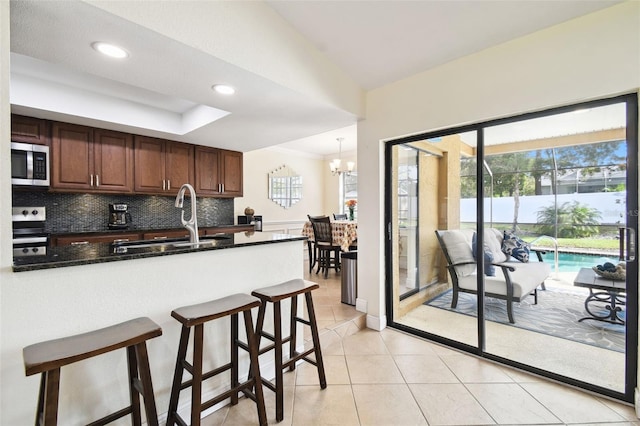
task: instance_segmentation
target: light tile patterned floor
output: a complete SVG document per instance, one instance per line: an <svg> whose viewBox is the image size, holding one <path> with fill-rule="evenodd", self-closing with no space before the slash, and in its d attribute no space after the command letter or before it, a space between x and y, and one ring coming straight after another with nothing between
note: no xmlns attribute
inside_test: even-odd
<svg viewBox="0 0 640 426"><path fill-rule="evenodd" d="M328 385L324 391L319 388L316 368L306 362L285 375L285 418L279 425L305 426L310 425L513 425L640 425L632 407L564 386L389 329L378 332L364 328L364 318L351 307L340 303L340 276L331 271L328 280L314 274L305 278L318 282L321 287L314 295L321 329L321 341ZM244 398L238 405L221 409L204 419L203 425L246 425L257 424L255 404ZM266 390L268 423L275 424L274 392Z"/></svg>

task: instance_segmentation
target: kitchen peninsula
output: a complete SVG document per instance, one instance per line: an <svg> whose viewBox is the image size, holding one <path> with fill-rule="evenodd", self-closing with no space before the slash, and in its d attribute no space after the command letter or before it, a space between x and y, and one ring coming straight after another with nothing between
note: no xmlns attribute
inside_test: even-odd
<svg viewBox="0 0 640 426"><path fill-rule="evenodd" d="M291 235L248 231L222 234L213 234L211 238L203 237L198 245L189 244L187 240L179 238L175 239L136 241L117 243L98 243L50 247L46 255L42 256L36 256L14 257L13 272L20 272L108 262L120 261L212 250L229 249L234 249L251 246L305 240L306 237Z"/></svg>
<svg viewBox="0 0 640 426"><path fill-rule="evenodd" d="M163 335L148 342L149 358L159 418L165 419L180 334L180 323L171 318L171 311L179 307L205 302L236 293L250 293L255 289L303 277L304 237L263 232L250 235L241 232L227 235L233 238L215 240L215 244L196 248L180 247L129 249L127 253L101 253L113 245L106 243L51 248L53 254L59 249L95 254L96 262L88 261L78 266L31 270L9 274L3 282L3 297L13 302L3 305L4 314L3 333L13 344L5 347L3 380L14 382L14 392L2 396L15 407L5 424L24 424L32 422L37 403L39 377L25 377L22 362L22 348L37 342L82 333L146 315L163 328ZM115 352L66 367L61 385L65 399L61 400L59 424L85 424L118 407L128 405L126 374L117 375L126 369L126 355ZM206 362L214 363L228 358L228 323L222 322L205 327L205 333L212 333L205 352ZM225 384L214 381L203 385L203 398ZM267 378L273 371L272 360L265 359L261 366ZM241 371L247 372L248 359L241 358ZM283 315L288 315L288 308L283 305ZM82 404L86 409L73 409ZM104 254L109 260L99 260ZM81 402L91 400L90 406ZM58 266L69 266L62 261Z"/></svg>

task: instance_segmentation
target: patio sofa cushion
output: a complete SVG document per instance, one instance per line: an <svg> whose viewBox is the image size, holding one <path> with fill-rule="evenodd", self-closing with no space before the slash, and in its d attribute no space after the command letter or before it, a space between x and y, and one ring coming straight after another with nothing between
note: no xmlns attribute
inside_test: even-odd
<svg viewBox="0 0 640 426"><path fill-rule="evenodd" d="M458 230L454 232L453 231L443 233L442 238L449 254L456 264L463 264L454 267L457 275L461 277L469 276L474 273L476 269L475 260L471 247L471 240L472 236L475 232L472 230Z"/></svg>
<svg viewBox="0 0 640 426"><path fill-rule="evenodd" d="M502 248L503 244L503 232L495 228L487 228L484 232L484 242L490 249L493 255L494 260L492 261L495 263L500 263L505 262L509 260L509 256L503 252Z"/></svg>
<svg viewBox="0 0 640 426"><path fill-rule="evenodd" d="M549 263L534 261L527 263L512 260L501 264L506 265L516 270L509 272L510 278L513 285L513 294L514 298L522 298L529 294L539 286L551 273L551 269ZM485 292L493 294L506 295L505 277L502 269L497 267L496 276L485 277ZM463 277L458 276L458 286L463 289L476 291L477 287L476 273Z"/></svg>

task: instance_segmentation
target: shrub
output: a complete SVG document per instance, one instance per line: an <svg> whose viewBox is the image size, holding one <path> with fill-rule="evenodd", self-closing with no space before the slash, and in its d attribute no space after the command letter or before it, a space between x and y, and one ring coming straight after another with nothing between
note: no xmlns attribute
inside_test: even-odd
<svg viewBox="0 0 640 426"><path fill-rule="evenodd" d="M537 228L541 234L555 236L556 213L557 215L557 238L584 238L599 234L598 226L602 217L599 211L586 205L574 201L564 203L556 209L555 205L551 205L543 208L537 212L537 217L538 223Z"/></svg>

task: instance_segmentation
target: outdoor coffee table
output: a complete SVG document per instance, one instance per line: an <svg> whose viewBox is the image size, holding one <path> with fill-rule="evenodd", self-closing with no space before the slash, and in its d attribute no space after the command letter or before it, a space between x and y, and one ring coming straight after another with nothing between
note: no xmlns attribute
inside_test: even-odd
<svg viewBox="0 0 640 426"><path fill-rule="evenodd" d="M574 282L574 286L589 288L589 294L585 301L585 309L590 316L582 318L578 322L588 319L623 325L625 322L618 314L626 304L626 281L617 281L599 276L590 268L581 268ZM602 306L609 312L604 314L601 312L591 310L597 308L601 310Z"/></svg>

